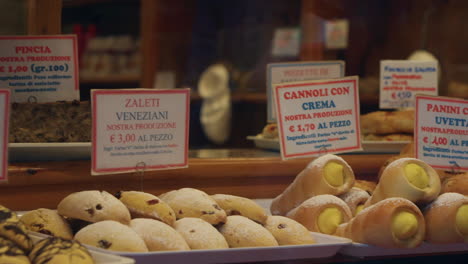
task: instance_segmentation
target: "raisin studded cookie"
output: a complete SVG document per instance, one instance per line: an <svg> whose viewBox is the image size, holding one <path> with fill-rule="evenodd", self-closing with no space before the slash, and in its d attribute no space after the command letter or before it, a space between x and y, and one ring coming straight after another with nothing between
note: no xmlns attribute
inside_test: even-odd
<svg viewBox="0 0 468 264"><path fill-rule="evenodd" d="M171 251L190 250L190 248L182 236L174 229L170 226L162 222L153 219L137 218L131 220L130 227L144 240L147 247L149 251Z"/></svg>
<svg viewBox="0 0 468 264"><path fill-rule="evenodd" d="M225 238L221 235L217 229L207 222L199 218L186 217L181 219L177 220L174 226L175 230L181 234L192 250L193 249L225 249L229 247Z"/></svg>
<svg viewBox="0 0 468 264"><path fill-rule="evenodd" d="M241 215L246 217L260 224L264 224L268 216L265 210L259 205L253 201L247 198L232 195L222 194L216 194L211 196L226 213L228 215Z"/></svg>
<svg viewBox="0 0 468 264"><path fill-rule="evenodd" d="M274 236L277 241L279 245L299 245L314 244L315 242L309 230L301 224L294 220L286 217L280 216L269 216L264 227Z"/></svg>
<svg viewBox="0 0 468 264"><path fill-rule="evenodd" d="M226 223L219 227L219 231L225 238L231 248L250 247L257 247L278 246L278 243L272 234L265 228L261 225L243 216L235 215L233 216L228 216Z"/></svg>
<svg viewBox="0 0 468 264"><path fill-rule="evenodd" d="M94 223L95 222L106 220L112 220L127 224L130 222L130 214L128 209L122 202L112 195L105 191L89 190L91 191L84 191L73 193L64 198L58 205L58 213L63 216L74 219L78 219Z"/></svg>
<svg viewBox="0 0 468 264"><path fill-rule="evenodd" d="M41 233L48 235L59 237L67 239L72 239L73 237L72 231L67 221L54 210L43 208L38 208L40 209L33 210L26 213L20 217L20 221L24 223L27 229L33 231Z"/></svg>
<svg viewBox="0 0 468 264"><path fill-rule="evenodd" d="M200 218L214 225L226 222L226 212L218 205L214 199L204 192L193 188L182 188L182 189L171 191L158 196L164 201L173 209L176 214L177 220L186 217L193 217Z"/></svg>

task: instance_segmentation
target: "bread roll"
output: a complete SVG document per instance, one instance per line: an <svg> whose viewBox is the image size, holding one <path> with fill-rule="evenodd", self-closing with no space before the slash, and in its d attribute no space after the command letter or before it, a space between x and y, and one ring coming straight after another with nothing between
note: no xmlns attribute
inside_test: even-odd
<svg viewBox="0 0 468 264"><path fill-rule="evenodd" d="M426 241L433 243L464 243L468 242L468 197L458 193L445 193L441 195L432 203L424 209L424 215L426 223Z"/></svg>
<svg viewBox="0 0 468 264"><path fill-rule="evenodd" d="M387 198L394 197L400 197L405 198L417 204L425 204L429 203L437 197L441 188L439 176L432 167L420 160L412 158L401 158L390 163L383 172L375 190L366 203L365 207L369 206Z"/></svg>
<svg viewBox="0 0 468 264"><path fill-rule="evenodd" d="M264 227L274 236L279 245L299 245L314 244L315 241L310 232L310 231L298 222L292 219L286 217L280 216L269 216L266 222Z"/></svg>
<svg viewBox="0 0 468 264"><path fill-rule="evenodd" d="M347 223L340 225L337 230L336 235L348 238L356 242L390 248L413 248L421 244L425 235L425 224L423 215L417 206L409 200L402 198L388 198L377 203L365 209L359 213Z"/></svg>
<svg viewBox="0 0 468 264"><path fill-rule="evenodd" d="M365 202L369 199L370 196L369 193L361 189L354 187L351 190L346 193L339 196L343 201L347 204L351 211L353 216L360 212L364 207Z"/></svg>
<svg viewBox="0 0 468 264"><path fill-rule="evenodd" d="M447 193L452 192L459 193L464 195L468 195L468 172L464 172L451 177L449 177L444 181L443 181L441 189L441 193Z"/></svg>
<svg viewBox="0 0 468 264"><path fill-rule="evenodd" d="M130 226L144 241L149 251L171 251L190 250L189 246L181 235L174 229L170 226L160 221L152 219L141 218L131 219Z"/></svg>
<svg viewBox="0 0 468 264"><path fill-rule="evenodd" d="M182 188L182 189L171 191L160 195L159 197L168 204L173 209L176 214L176 218L179 219L186 217L196 217L204 220L211 224L215 225L226 221L226 212L218 205L214 199L204 192L193 188Z"/></svg>
<svg viewBox="0 0 468 264"><path fill-rule="evenodd" d="M259 205L255 202L249 199L242 197L232 195L222 194L216 194L211 196L217 203L226 213L228 215L241 215L246 217L260 224L264 224L268 216L265 210Z"/></svg>
<svg viewBox="0 0 468 264"><path fill-rule="evenodd" d="M316 159L309 163L305 169L299 173L293 182L287 187L285 191L274 199L271 205L270 210L273 215L285 215L291 210L309 198L317 195L324 194L340 195L348 191L354 184L355 179L354 174L350 166L340 157L331 154L327 154Z"/></svg>
<svg viewBox="0 0 468 264"><path fill-rule="evenodd" d="M176 221L174 227L176 231L180 233L187 243L191 249L223 249L230 248L226 240L223 236L217 229L207 222L199 218L186 217Z"/></svg>
<svg viewBox="0 0 468 264"><path fill-rule="evenodd" d="M351 211L346 203L338 197L331 195L319 195L308 199L296 208L290 211L287 215L287 217L291 218L305 226L309 231L318 232L326 234L334 234L336 229L339 224L349 221L351 219L352 215Z"/></svg>
<svg viewBox="0 0 468 264"><path fill-rule="evenodd" d="M261 225L243 216L235 215L233 216L228 216L226 223L220 226L219 229L220 232L225 238L231 248L250 247L259 247L278 246L278 243L270 232Z"/></svg>
<svg viewBox="0 0 468 264"><path fill-rule="evenodd" d="M24 223L27 229L33 231L41 233L48 235L59 237L66 239L72 239L73 237L72 231L67 221L54 210L43 208L38 208L40 209L33 210L26 213L20 217L20 221Z"/></svg>
<svg viewBox="0 0 468 264"><path fill-rule="evenodd" d="M131 228L118 222L110 220L106 220L88 225L82 229L75 235L74 239L84 244L114 251L133 252L148 252L148 249L143 239Z"/></svg>
<svg viewBox="0 0 468 264"><path fill-rule="evenodd" d="M130 221L130 214L126 206L114 196L105 191L89 190L91 191L84 191L73 193L64 198L58 205L57 209L59 214L66 217L78 219L94 223L105 220L113 220L127 225Z"/></svg>
<svg viewBox="0 0 468 264"><path fill-rule="evenodd" d="M173 226L176 219L175 213L171 207L166 203L157 197L151 194L143 192L135 191L121 191L116 195L119 200L127 207L131 214L132 218L150 218L161 221L171 226Z"/></svg>

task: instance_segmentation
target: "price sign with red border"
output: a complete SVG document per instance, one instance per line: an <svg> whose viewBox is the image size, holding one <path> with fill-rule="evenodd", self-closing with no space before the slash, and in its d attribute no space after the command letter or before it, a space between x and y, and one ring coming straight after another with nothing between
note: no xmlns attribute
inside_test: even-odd
<svg viewBox="0 0 468 264"><path fill-rule="evenodd" d="M0 147L1 151L0 168L0 182L9 180L8 179L8 140L9 124L10 94L9 90L0 89L0 109L2 109L2 112L0 116Z"/></svg>
<svg viewBox="0 0 468 264"><path fill-rule="evenodd" d="M11 92L11 98L13 102L52 102L64 100L67 101L79 100L79 80L78 75L79 67L78 62L77 39L76 35L57 35L53 36L0 36L0 79L0 87L10 88Z"/></svg>
<svg viewBox="0 0 468 264"><path fill-rule="evenodd" d="M360 134L358 77L354 76L330 80L321 80L278 84L274 85L275 97L281 153L283 159L288 159L302 157L311 157L326 153L338 153L362 150Z"/></svg>
<svg viewBox="0 0 468 264"><path fill-rule="evenodd" d="M188 167L188 146L190 89L182 89L160 90L154 89L126 89L122 90L92 90L92 113L93 117L92 140L92 175L108 174L168 169Z"/></svg>
<svg viewBox="0 0 468 264"><path fill-rule="evenodd" d="M417 158L423 160L436 169L468 171L468 100L444 97L416 96L415 138L415 153Z"/></svg>

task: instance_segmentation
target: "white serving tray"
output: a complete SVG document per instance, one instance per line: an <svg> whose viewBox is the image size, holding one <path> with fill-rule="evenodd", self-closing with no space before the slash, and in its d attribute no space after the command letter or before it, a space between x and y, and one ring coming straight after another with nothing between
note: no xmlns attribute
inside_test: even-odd
<svg viewBox="0 0 468 264"><path fill-rule="evenodd" d="M358 154L365 154L370 153L375 154L379 153L380 154L398 154L406 145L410 143L410 141L362 141L363 152L352 152ZM253 141L256 147L262 149L273 150L280 151L280 146L278 139L268 139L257 136L247 136L247 139Z"/></svg>
<svg viewBox="0 0 468 264"><path fill-rule="evenodd" d="M124 252L117 252L86 246L93 251L104 252L108 254L115 254L126 257L132 258L139 264L167 263L176 264L180 263L184 264L188 263L192 264L203 263L235 263L254 262L273 261L303 259L314 259L327 258L335 255L342 247L352 242L349 239L312 232L311 234L315 239L317 243L310 245L288 246L266 247L236 248L212 250L167 251L163 252L136 253Z"/></svg>
<svg viewBox="0 0 468 264"><path fill-rule="evenodd" d="M97 251L93 250L89 250L89 251L93 258L95 262L95 264L134 264L135 260L131 258L124 257ZM32 239L33 243L36 243L42 239L43 239L50 236L35 232L29 231L28 231L28 236Z"/></svg>
<svg viewBox="0 0 468 264"><path fill-rule="evenodd" d="M388 256L393 256L428 254L438 253L461 252L468 252L468 243L446 244L439 244L423 243L419 246L415 248L408 249L390 248L386 248L353 242L341 248L339 252L344 255L363 258L365 257Z"/></svg>

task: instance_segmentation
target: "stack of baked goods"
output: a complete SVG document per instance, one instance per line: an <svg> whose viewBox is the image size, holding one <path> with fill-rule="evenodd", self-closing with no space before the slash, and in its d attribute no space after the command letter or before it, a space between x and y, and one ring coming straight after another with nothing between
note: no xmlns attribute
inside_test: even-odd
<svg viewBox="0 0 468 264"><path fill-rule="evenodd" d="M301 223L311 231L342 236L350 239L355 242L391 248L413 248L418 246L424 241L431 243L453 243L468 242L468 199L465 195L452 192L441 193L441 182L438 174L432 167L420 160L406 157L391 161L382 171L378 182L375 187L367 182L359 184L362 189L355 185L354 175L351 169L343 159L333 155L325 155L314 160L300 173L284 192L274 199L271 205L272 214L285 215Z"/></svg>
<svg viewBox="0 0 468 264"><path fill-rule="evenodd" d="M244 247L261 247L314 244L315 240L311 234L304 226L293 220L282 216L272 216L267 214L266 210L252 200L242 197L224 194L209 195L199 189L183 188L155 196L149 193L137 191L122 191L114 196L104 191L91 190L73 193L65 197L58 205L57 210L41 209L31 211L22 216L21 220L29 230L57 237L72 238L83 244L109 250L123 252L174 251L205 249L222 249Z"/></svg>
<svg viewBox="0 0 468 264"><path fill-rule="evenodd" d="M366 141L409 141L413 140L414 124L414 109L403 109L405 110L389 111L377 111L362 115L360 119L362 138Z"/></svg>
<svg viewBox="0 0 468 264"><path fill-rule="evenodd" d="M59 263L68 264L90 264L94 263L93 258L87 249L77 241L61 237L51 237L43 239L34 244L27 232L27 229L23 221L18 217L16 213L0 205L0 263L13 264L26 264L30 263L35 264ZM54 232L61 228L50 225L46 228L51 228ZM47 212L44 216L48 219ZM41 228L38 224L35 228ZM26 219L31 217L30 214ZM53 218L56 216L50 216Z"/></svg>

